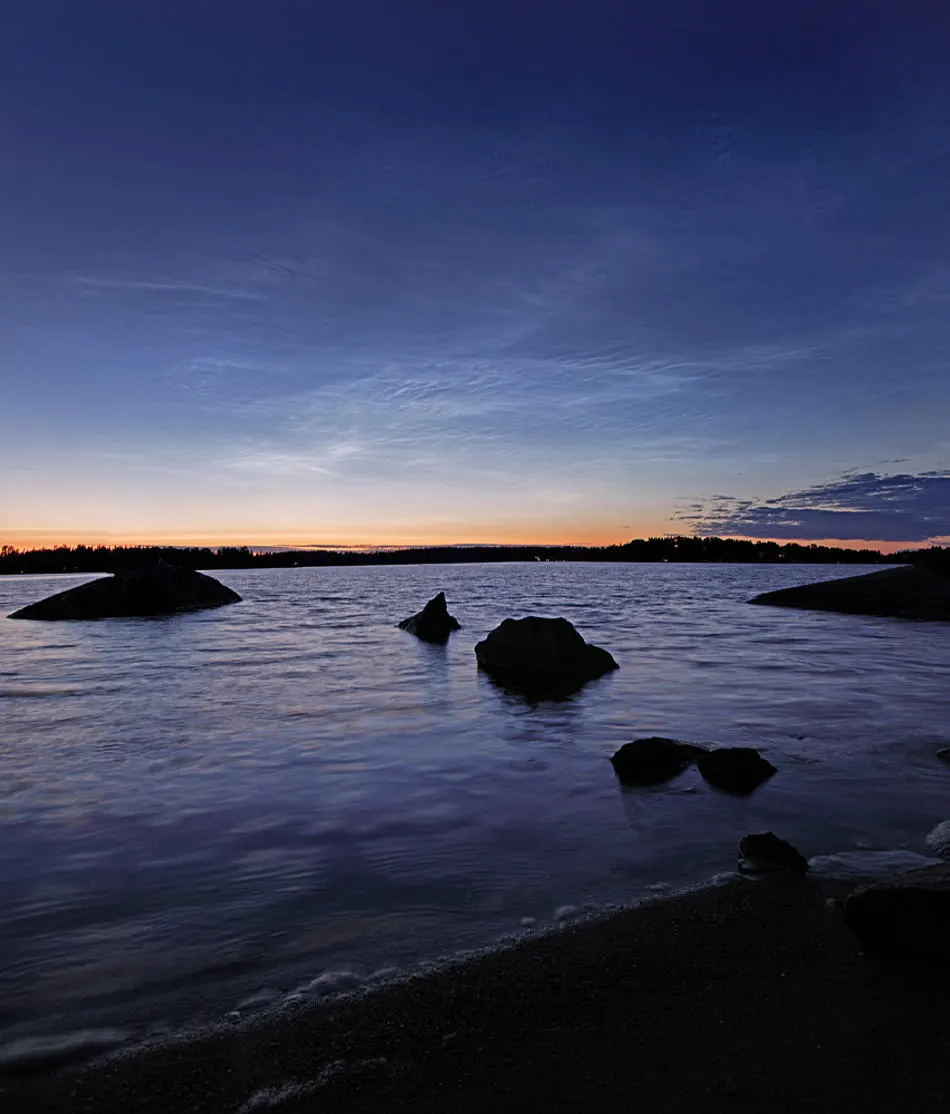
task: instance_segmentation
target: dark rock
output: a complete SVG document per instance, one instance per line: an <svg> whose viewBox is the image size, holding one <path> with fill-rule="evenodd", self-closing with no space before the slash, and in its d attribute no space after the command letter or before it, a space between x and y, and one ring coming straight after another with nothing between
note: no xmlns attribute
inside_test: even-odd
<svg viewBox="0 0 950 1114"><path fill-rule="evenodd" d="M643 786L660 784L682 773L703 752L703 748L660 737L647 737L624 744L610 759L618 778L622 784Z"/></svg>
<svg viewBox="0 0 950 1114"><path fill-rule="evenodd" d="M738 852L740 870L749 872L782 871L797 873L806 873L809 868L808 861L794 846L770 832L745 835L739 843Z"/></svg>
<svg viewBox="0 0 950 1114"><path fill-rule="evenodd" d="M950 621L950 577L923 567L905 566L872 573L794 587L760 594L752 599L750 603L793 608L824 610L842 613L907 618L921 620Z"/></svg>
<svg viewBox="0 0 950 1114"><path fill-rule="evenodd" d="M947 961L950 956L950 863L891 876L857 888L845 899L844 922L857 936L867 952L895 958L923 958Z"/></svg>
<svg viewBox="0 0 950 1114"><path fill-rule="evenodd" d="M448 613L444 592L440 592L426 604L422 611L400 622L398 626L427 642L442 643L446 642L452 632L460 629L460 623Z"/></svg>
<svg viewBox="0 0 950 1114"><path fill-rule="evenodd" d="M519 619L506 619L474 648L479 667L507 686L517 690L530 692L543 691L554 695L574 691L590 680L617 669L618 665L607 651L586 642L569 621L563 618L531 617Z"/></svg>
<svg viewBox="0 0 950 1114"><path fill-rule="evenodd" d="M950 764L950 747L946 747L936 751L936 757L944 762Z"/></svg>
<svg viewBox="0 0 950 1114"><path fill-rule="evenodd" d="M102 578L56 594L16 611L9 618L43 620L83 620L116 617L133 617L156 616L214 607L241 601L239 595L212 577L160 561L155 565L119 573L113 576Z"/></svg>
<svg viewBox="0 0 950 1114"><path fill-rule="evenodd" d="M747 747L732 747L705 751L697 758L697 766L704 779L716 789L739 795L748 795L777 772L775 767L761 756L757 750Z"/></svg>

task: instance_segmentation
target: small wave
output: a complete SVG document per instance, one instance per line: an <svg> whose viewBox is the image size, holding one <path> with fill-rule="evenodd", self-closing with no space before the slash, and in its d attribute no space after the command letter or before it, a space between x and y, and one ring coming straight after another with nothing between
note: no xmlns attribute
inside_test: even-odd
<svg viewBox="0 0 950 1114"><path fill-rule="evenodd" d="M943 859L950 859L950 821L942 821L928 835L925 842L928 848Z"/></svg>
<svg viewBox="0 0 950 1114"><path fill-rule="evenodd" d="M552 919L556 922L563 922L578 916L581 911L577 905L566 904L557 907L554 911Z"/></svg>
<svg viewBox="0 0 950 1114"><path fill-rule="evenodd" d="M76 695L80 693L80 689L57 686L6 686L0 687L0 699L38 699Z"/></svg>
<svg viewBox="0 0 950 1114"><path fill-rule="evenodd" d="M811 872L833 879L849 879L861 877L877 877L939 864L939 859L902 849L842 852L826 855L816 856L809 860Z"/></svg>
<svg viewBox="0 0 950 1114"><path fill-rule="evenodd" d="M12 1073L44 1070L98 1054L112 1049L130 1039L131 1033L117 1029L85 1029L66 1034L22 1038L0 1047L0 1072Z"/></svg>

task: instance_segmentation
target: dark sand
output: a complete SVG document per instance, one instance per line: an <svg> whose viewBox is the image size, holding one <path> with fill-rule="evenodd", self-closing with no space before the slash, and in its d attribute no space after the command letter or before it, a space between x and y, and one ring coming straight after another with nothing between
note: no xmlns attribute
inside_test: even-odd
<svg viewBox="0 0 950 1114"><path fill-rule="evenodd" d="M739 883L663 901L560 932L364 996L273 1021L56 1075L0 1080L0 1109L15 1114L37 1111L118 1112L125 1114L257 1111L634 1111L793 1111L925 1114L950 1111L950 976L932 968L893 968L866 959L827 898L833 887L806 879ZM306 1083L311 1089L272 1104L252 1095Z"/></svg>

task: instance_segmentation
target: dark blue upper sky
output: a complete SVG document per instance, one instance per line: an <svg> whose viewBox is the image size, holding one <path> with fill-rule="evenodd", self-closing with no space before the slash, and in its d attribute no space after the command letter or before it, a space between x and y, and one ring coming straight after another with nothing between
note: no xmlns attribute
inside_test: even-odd
<svg viewBox="0 0 950 1114"><path fill-rule="evenodd" d="M933 2L717 0L663 3L579 2L137 2L10 0L0 41L0 434L7 452L0 487L0 540L96 537L338 541L620 539L631 534L687 529L765 536L915 541L950 536L950 373L950 5Z"/></svg>

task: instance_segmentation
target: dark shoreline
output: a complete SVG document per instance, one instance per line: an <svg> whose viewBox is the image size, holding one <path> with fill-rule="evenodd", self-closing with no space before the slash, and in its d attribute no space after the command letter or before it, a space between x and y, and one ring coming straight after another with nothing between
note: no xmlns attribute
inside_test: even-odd
<svg viewBox="0 0 950 1114"><path fill-rule="evenodd" d="M806 878L730 883L664 899L560 930L360 996L154 1048L43 1076L0 1078L0 1103L12 1112L149 1112L325 1111L640 1110L652 1112L717 1110L892 1111L902 1108L922 1114L950 1108L950 1084L944 1064L950 1027L950 971L885 967L863 956L835 904L849 884Z"/></svg>
<svg viewBox="0 0 950 1114"><path fill-rule="evenodd" d="M346 550L327 548L266 548L246 546L199 547L81 545L25 550L0 545L0 575L105 574L151 565L161 560L183 567L211 572L246 569L354 566L431 565L512 562L727 564L842 565L896 565L919 562L947 571L950 566L950 548L911 549L896 553L792 542L782 543L696 536L673 536L657 538L634 539L626 543L600 546L566 545L454 545Z"/></svg>

